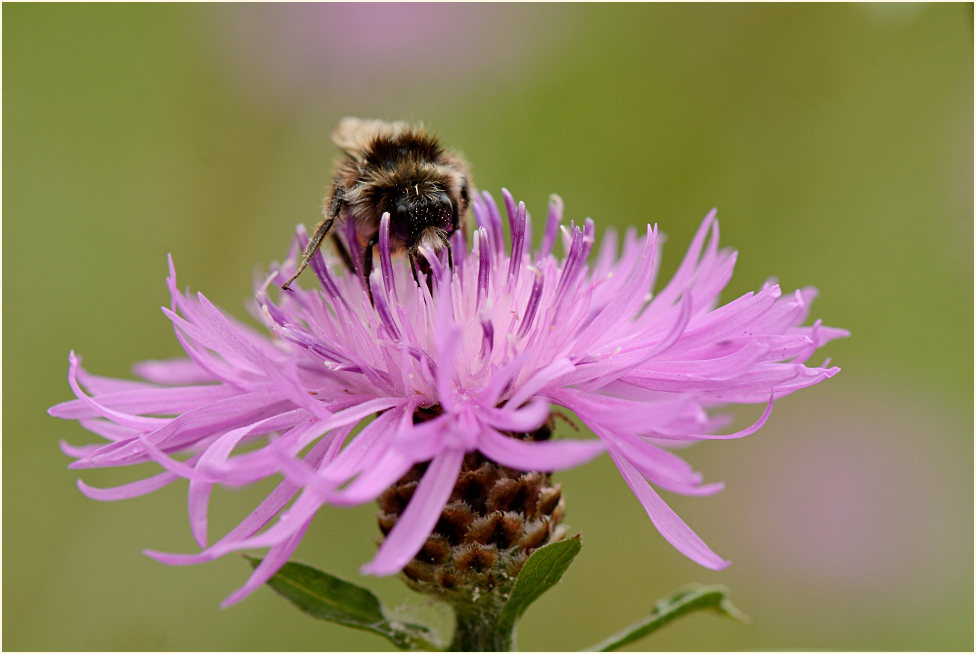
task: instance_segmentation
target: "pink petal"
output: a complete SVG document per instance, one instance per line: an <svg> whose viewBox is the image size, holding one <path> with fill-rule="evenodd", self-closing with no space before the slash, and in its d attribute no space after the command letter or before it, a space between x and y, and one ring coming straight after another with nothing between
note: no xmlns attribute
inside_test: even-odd
<svg viewBox="0 0 976 654"><path fill-rule="evenodd" d="M517 433L530 433L539 428L550 417L550 407L548 402L541 398L535 398L525 405L519 408L507 408L511 405L518 407L518 404L508 403L504 408L484 408L479 411L479 417L486 423L499 430Z"/></svg>
<svg viewBox="0 0 976 654"><path fill-rule="evenodd" d="M145 554L163 563L171 565L184 565L201 563L215 559L235 549L245 549L239 544L245 542L273 519L294 496L300 487L285 479L239 524L210 548L196 555L186 555L165 553L152 550L144 550ZM322 441L314 446L304 459L310 465L319 464L328 449L328 442Z"/></svg>
<svg viewBox="0 0 976 654"><path fill-rule="evenodd" d="M191 385L215 381L211 375L201 368L192 360L182 358L160 361L144 361L137 364L133 367L135 374L150 382L171 385Z"/></svg>
<svg viewBox="0 0 976 654"><path fill-rule="evenodd" d="M665 539L686 556L702 566L715 570L721 570L728 566L730 562L718 556L670 509L641 475L626 459L611 449L609 453L628 485L640 501L652 522Z"/></svg>
<svg viewBox="0 0 976 654"><path fill-rule="evenodd" d="M556 382L559 378L572 372L574 368L573 364L566 358L561 358L545 366L520 385L516 391L509 399L507 404L513 404L518 407L543 388Z"/></svg>
<svg viewBox="0 0 976 654"><path fill-rule="evenodd" d="M521 470L548 472L567 469L588 462L603 452L605 447L601 441L593 439L586 440L525 441L504 435L490 428L482 430L478 443L478 448L486 457L499 464Z"/></svg>
<svg viewBox="0 0 976 654"><path fill-rule="evenodd" d="M92 416L99 416L108 418L119 424L135 429L152 429L165 424L169 421L164 418L148 418L132 414L116 411L104 406L83 392L78 384L77 377L80 366L80 360L72 350L69 355L69 373L68 377L69 385L81 402L90 408ZM63 403L49 409L49 413L55 417L59 417L58 413L67 403Z"/></svg>
<svg viewBox="0 0 976 654"><path fill-rule="evenodd" d="M171 388L155 388L147 386L138 390L118 391L98 394L97 401L100 406L123 412L136 412L132 414L176 414L208 405L213 402L240 394L240 390L227 386L194 386ZM90 403L80 400L73 400L52 407L48 412L53 416L66 419L76 419L94 417L101 414L96 412Z"/></svg>
<svg viewBox="0 0 976 654"><path fill-rule="evenodd" d="M271 547L246 583L239 589L226 598L221 604L221 608L226 608L244 599L271 578L288 560L300 542L310 523L308 520L288 539Z"/></svg>
<svg viewBox="0 0 976 654"><path fill-rule="evenodd" d="M89 498L101 501L114 501L141 496L163 488L179 478L176 474L169 472L162 472L154 476L111 488L97 488L87 485L80 478L77 482L78 489Z"/></svg>
<svg viewBox="0 0 976 654"><path fill-rule="evenodd" d="M379 576L392 574L400 570L417 554L432 531L454 487L465 453L460 450L447 450L431 462L400 519L387 536L373 560L361 569L361 573Z"/></svg>
<svg viewBox="0 0 976 654"><path fill-rule="evenodd" d="M714 209L706 215L698 229L689 247L683 260L667 286L654 297L648 311L654 312L659 310L663 306L667 306L674 302L678 296L684 293L692 281L695 268L700 256L706 237L715 224L716 209Z"/></svg>

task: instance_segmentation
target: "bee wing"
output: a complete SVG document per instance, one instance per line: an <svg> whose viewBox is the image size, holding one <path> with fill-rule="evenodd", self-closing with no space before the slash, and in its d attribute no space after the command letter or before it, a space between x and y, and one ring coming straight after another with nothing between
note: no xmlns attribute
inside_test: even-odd
<svg viewBox="0 0 976 654"><path fill-rule="evenodd" d="M335 145L346 154L357 159L362 159L371 142L378 137L393 137L409 129L408 123L400 121L390 123L375 119L362 119L354 117L343 117L332 130L331 138Z"/></svg>

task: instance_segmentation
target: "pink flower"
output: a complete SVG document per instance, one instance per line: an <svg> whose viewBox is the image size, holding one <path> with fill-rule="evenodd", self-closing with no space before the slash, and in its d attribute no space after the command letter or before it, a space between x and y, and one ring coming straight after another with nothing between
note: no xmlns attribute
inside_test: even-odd
<svg viewBox="0 0 976 654"><path fill-rule="evenodd" d="M370 503L418 462L431 462L406 510L363 572L380 575L395 573L413 558L433 529L456 480L465 452L478 451L499 464L522 470L555 471L582 464L606 450L662 535L687 557L713 570L727 566L661 499L654 487L689 495L712 495L723 485L703 481L669 446L752 435L768 420L774 399L834 376L839 368L805 365L818 346L848 333L819 324L803 327L816 291L809 287L784 296L774 282L721 306L717 297L732 275L736 253L719 249L715 211L706 216L674 278L652 295L659 262L658 231L649 225L642 236L629 229L618 254L616 235L610 231L591 265L595 225L562 227L562 202L553 197L542 242L533 249L526 209L504 192L511 244L507 249L500 212L487 192L472 205L478 226L468 250L460 233L454 234L452 266L427 252L431 277L417 283L405 260L390 258L387 215L380 229L379 264L366 282L326 254L312 263L319 286L282 294L276 303L267 292L288 278L307 236L300 227L288 261L258 284L255 308L271 333L270 339L225 316L202 295L180 294L170 262L171 309L165 309L188 358L137 365L140 382L101 378L85 372L73 352L70 357L69 383L78 398L52 407L50 415L76 420L109 443L78 447L62 444L75 469L157 462L164 470L155 476L111 489L95 489L79 481L80 490L93 499L118 500L151 492L183 477L189 480L189 521L201 553L189 555L146 553L167 564L200 563L240 549L270 548L248 582L224 602L235 603L269 579L292 553L321 506ZM213 544L207 534L208 501L213 484L237 486L272 476L282 481L243 522ZM547 421L555 405L573 411L599 439L526 441L510 435L535 431ZM757 422L742 431L720 434L728 418L709 412L722 404L764 404ZM560 240L564 256L552 253Z"/></svg>

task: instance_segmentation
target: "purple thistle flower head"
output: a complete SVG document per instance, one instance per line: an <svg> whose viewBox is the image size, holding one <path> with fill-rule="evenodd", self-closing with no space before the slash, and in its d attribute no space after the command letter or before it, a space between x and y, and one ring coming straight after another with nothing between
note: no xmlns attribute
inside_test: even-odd
<svg viewBox="0 0 976 654"><path fill-rule="evenodd" d="M736 252L720 250L714 210L705 217L674 277L654 293L660 247L657 226L625 232L620 247L611 231L593 258L595 224L562 225L562 201L552 198L541 243L534 248L527 210L503 190L509 237L505 239L501 211L486 192L471 205L477 224L468 248L460 231L452 236L452 262L426 251L429 271L416 277L404 258L391 258L388 215L379 226L379 264L365 280L325 254L314 259L315 288L282 293L276 302L267 292L289 277L308 237L300 226L288 260L256 285L256 305L271 337L226 316L201 294L180 293L170 259L171 307L165 309L187 358L138 364L139 382L102 378L86 372L72 352L68 381L77 398L49 409L52 416L76 420L108 443L78 447L62 444L75 469L131 465L153 460L163 468L160 474L115 488L97 489L78 481L80 490L93 499L116 500L149 493L183 477L188 480L189 527L202 552L186 554L146 553L171 565L201 563L241 549L270 548L248 582L224 602L237 602L270 578L289 558L322 505L351 506L374 501L418 463L429 462L405 510L363 572L382 576L397 572L411 561L434 529L468 453L477 452L497 464L524 471L552 472L582 464L606 450L662 535L681 552L708 569L727 566L661 499L654 487L689 495L711 495L723 485L708 483L670 448L696 441L747 437L765 424L775 399L833 376L839 368L806 364L818 347L848 332L805 322L816 290L807 287L785 296L774 282L721 306L717 297L732 275ZM244 521L212 543L207 532L208 502L213 485L238 486L277 476L281 481ZM513 438L542 428L557 406L572 411L598 438L586 440L537 440ZM720 433L729 421L711 410L730 403L765 406L755 424L734 433Z"/></svg>

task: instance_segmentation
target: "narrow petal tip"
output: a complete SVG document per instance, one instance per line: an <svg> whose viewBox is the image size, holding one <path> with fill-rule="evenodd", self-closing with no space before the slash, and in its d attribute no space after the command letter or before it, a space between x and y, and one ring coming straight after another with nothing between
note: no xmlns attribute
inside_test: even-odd
<svg viewBox="0 0 976 654"><path fill-rule="evenodd" d="M731 565L731 561L727 559L722 559L720 558L713 564L704 563L704 567L717 571L723 570Z"/></svg>
<svg viewBox="0 0 976 654"><path fill-rule="evenodd" d="M376 565L372 562L360 566L360 574L367 576L387 576L399 571L397 570L387 570L382 566Z"/></svg>

